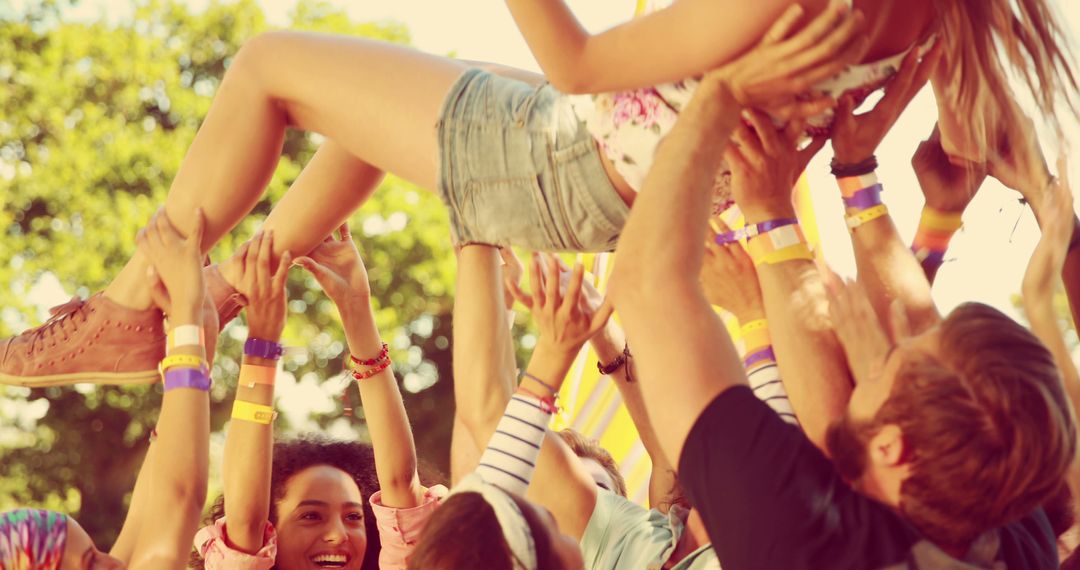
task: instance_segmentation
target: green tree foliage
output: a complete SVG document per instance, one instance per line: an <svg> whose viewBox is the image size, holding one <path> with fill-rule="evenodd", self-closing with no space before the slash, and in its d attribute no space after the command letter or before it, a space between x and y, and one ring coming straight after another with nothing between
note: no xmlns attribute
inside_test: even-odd
<svg viewBox="0 0 1080 570"><path fill-rule="evenodd" d="M43 1L0 23L0 276L0 335L7 336L41 320L26 295L43 277L56 278L66 290L85 296L104 287L135 249L135 234L161 202L231 58L245 40L269 28L254 0L214 4L195 14L182 3L150 0L121 22L66 22L55 2ZM31 390L0 388L0 509L21 505L41 505L70 511L101 545L112 544L161 402L157 386ZM375 197L350 220L370 271L380 330L390 344L422 457L446 471L452 412L449 347L453 262L445 213L437 197L390 176ZM308 357L289 359L284 368L296 378L329 381L343 368L344 340L335 311L312 279L295 269L288 284L292 302L285 343L308 348ZM248 238L316 149L317 137L291 132L267 194L250 217L220 243L212 255L220 260ZM354 23L340 10L313 0L301 0L290 27L409 43L408 30L396 23ZM222 335L214 372L213 428L220 431L227 415L246 331L236 322ZM320 428L348 421L360 438L365 436L361 420L342 419L340 398L329 412L311 417ZM279 434L294 431L285 417L276 424Z"/></svg>

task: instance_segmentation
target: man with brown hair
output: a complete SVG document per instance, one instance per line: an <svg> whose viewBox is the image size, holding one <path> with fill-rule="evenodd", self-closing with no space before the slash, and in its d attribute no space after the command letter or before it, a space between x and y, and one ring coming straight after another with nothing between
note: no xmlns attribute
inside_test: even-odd
<svg viewBox="0 0 1080 570"><path fill-rule="evenodd" d="M679 459L679 479L703 518L721 565L732 570L787 568L1057 568L1054 536L1042 507L1058 493L1076 449L1076 434L1050 353L1026 329L989 307L967 304L915 337L889 339L861 286L836 286L833 315L813 302L824 296L824 286L809 254L792 241L775 240L755 255L778 361L798 368L780 370L805 436L753 396L725 327L713 316L696 277L702 262L712 176L725 152L734 172L733 189L749 226L794 218L789 189L809 157L795 150L795 129L784 138L766 118L752 112L741 125L737 104L718 79L707 75L674 129L663 142L623 234L609 292L635 345L645 402L667 456ZM811 442L828 443L835 465ZM846 353L855 377L854 389L849 388Z"/></svg>

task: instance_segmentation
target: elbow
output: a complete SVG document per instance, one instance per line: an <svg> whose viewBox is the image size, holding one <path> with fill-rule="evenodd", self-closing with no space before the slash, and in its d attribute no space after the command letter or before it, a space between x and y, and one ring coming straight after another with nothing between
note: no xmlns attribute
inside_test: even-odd
<svg viewBox="0 0 1080 570"><path fill-rule="evenodd" d="M197 513L201 513L207 498L207 477L203 476L201 477L197 476L185 481L175 483L167 491L171 497L172 503L186 512L192 510Z"/></svg>
<svg viewBox="0 0 1080 570"><path fill-rule="evenodd" d="M570 95L586 94L593 93L595 89L591 80L587 77L575 70L567 70L554 74L548 75L547 79L551 86L562 93Z"/></svg>

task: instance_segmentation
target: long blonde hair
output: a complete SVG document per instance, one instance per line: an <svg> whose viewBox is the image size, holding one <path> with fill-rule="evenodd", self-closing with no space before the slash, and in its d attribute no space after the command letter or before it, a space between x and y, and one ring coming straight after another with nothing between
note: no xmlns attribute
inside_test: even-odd
<svg viewBox="0 0 1080 570"><path fill-rule="evenodd" d="M1048 0L933 0L940 19L941 41L945 42L943 68L953 89L951 102L958 117L968 118L960 127L963 138L985 148L999 148L999 121L1016 121L1012 114L1016 112L1006 70L1010 69L1022 78L1030 91L1044 120L1061 135L1059 112L1063 103L1076 118L1077 108L1073 97L1077 90L1073 67L1074 59L1067 49L1067 40Z"/></svg>

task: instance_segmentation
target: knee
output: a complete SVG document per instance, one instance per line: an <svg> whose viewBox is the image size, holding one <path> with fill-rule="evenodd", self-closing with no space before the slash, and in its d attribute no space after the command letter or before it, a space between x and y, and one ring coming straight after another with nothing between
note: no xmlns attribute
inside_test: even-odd
<svg viewBox="0 0 1080 570"><path fill-rule="evenodd" d="M261 85L263 81L272 71L271 66L277 57L287 49L285 45L296 32L274 31L262 33L246 41L233 58L226 73L226 78L234 78Z"/></svg>

